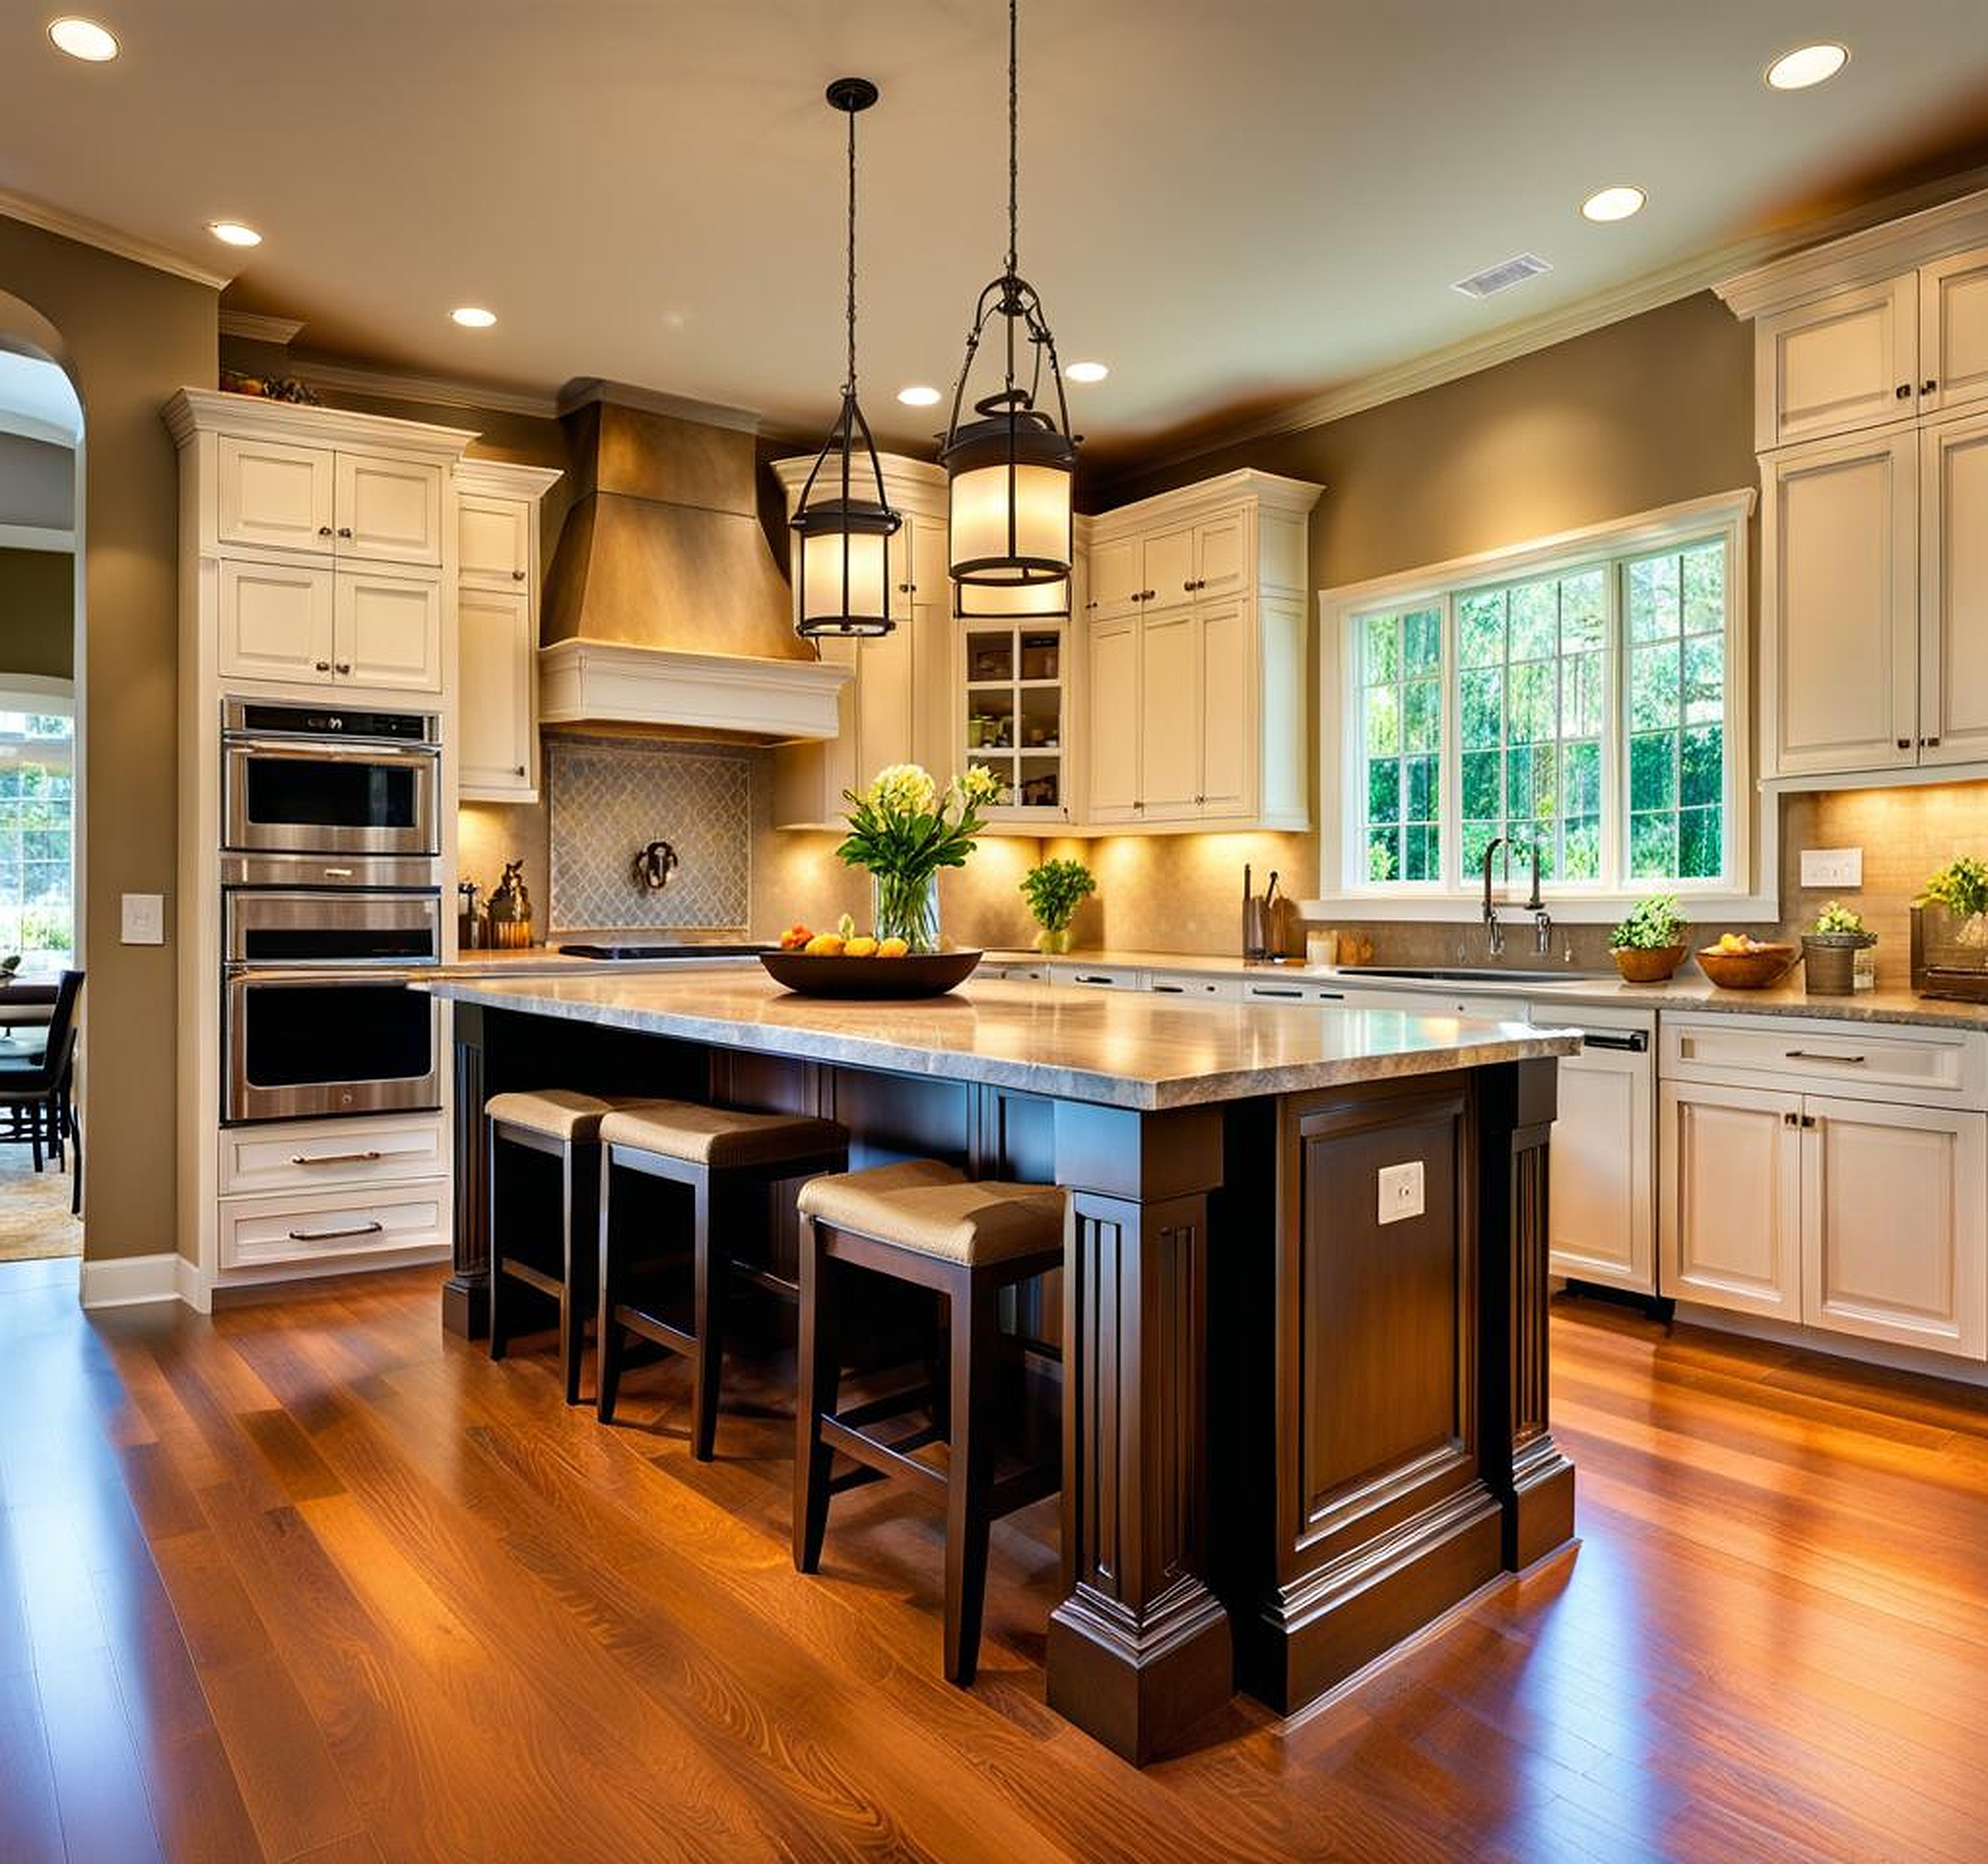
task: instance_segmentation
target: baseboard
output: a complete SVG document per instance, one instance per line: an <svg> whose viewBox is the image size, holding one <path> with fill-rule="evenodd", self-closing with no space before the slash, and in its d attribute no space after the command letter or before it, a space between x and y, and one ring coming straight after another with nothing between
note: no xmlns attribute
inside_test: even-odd
<svg viewBox="0 0 1988 1864"><path fill-rule="evenodd" d="M194 1265L173 1251L133 1257L83 1261L80 1277L80 1304L90 1310L182 1300L204 1309L205 1303L198 1298L198 1278Z"/></svg>
<svg viewBox="0 0 1988 1864"><path fill-rule="evenodd" d="M1905 1372L1977 1388L1988 1386L1988 1365L1955 1356L1808 1327L1763 1316L1708 1307L1680 1300L1677 1304L1675 1319L1712 1331L1798 1348L1816 1355L1891 1370Z"/></svg>

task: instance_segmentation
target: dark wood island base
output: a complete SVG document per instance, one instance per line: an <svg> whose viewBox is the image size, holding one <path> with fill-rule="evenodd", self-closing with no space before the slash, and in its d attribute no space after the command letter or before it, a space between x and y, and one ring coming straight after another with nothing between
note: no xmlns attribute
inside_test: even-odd
<svg viewBox="0 0 1988 1864"><path fill-rule="evenodd" d="M1381 1014L1365 1012L1375 1066L1319 1061L1303 1080L1342 1073L1341 1083L1172 1105L1102 1104L1090 1078L1064 1063L1040 1064L1040 1087L1008 1084L1026 1065L942 1068L855 1058L833 1009L780 1053L759 1024L735 1047L707 1005L680 1009L654 984L629 1019L564 984L543 1007L523 983L455 984L458 1123L456 1262L444 1296L444 1325L469 1336L482 1324L489 1273L478 1108L489 1093L551 1082L824 1115L850 1129L854 1166L907 1155L942 1157L977 1175L1058 1183L1070 1197L1058 1325L1054 1287L1023 1331L1062 1339L1064 1593L1047 1630L1046 1681L1050 1706L1135 1764L1179 1746L1240 1686L1282 1713L1313 1702L1493 1580L1567 1544L1573 1532L1573 1472L1547 1428L1546 1168L1560 1040L1499 1025L1445 1024L1456 1052L1390 1047ZM1144 1020L1166 1035L1229 1033L1255 1052L1280 1010L1103 1003L1028 1007L1049 992L980 986L932 1025L958 1041L948 1019L1039 1014L1097 1047L1112 1030L1067 1024ZM1418 1167L1420 1194L1380 1209L1382 1172ZM1283 1057L1259 1070L1281 1091L1295 1075Z"/></svg>

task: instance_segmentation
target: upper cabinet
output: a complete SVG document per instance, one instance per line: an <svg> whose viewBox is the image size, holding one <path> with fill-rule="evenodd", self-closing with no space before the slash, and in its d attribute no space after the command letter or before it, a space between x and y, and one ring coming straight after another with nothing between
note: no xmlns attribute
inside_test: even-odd
<svg viewBox="0 0 1988 1864"><path fill-rule="evenodd" d="M445 468L436 462L222 435L216 448L216 535L219 544L426 566L441 565Z"/></svg>
<svg viewBox="0 0 1988 1864"><path fill-rule="evenodd" d="M1917 412L1919 330L1916 278L1909 276L1850 290L1760 321L1756 347L1756 445L1761 451L1887 424Z"/></svg>
<svg viewBox="0 0 1988 1864"><path fill-rule="evenodd" d="M1178 606L1200 597L1241 593L1252 581L1249 509L1240 502L1229 510L1209 519L1167 522L1163 517L1148 527L1121 534L1111 517L1095 526L1089 560L1090 593L1085 610L1092 620L1108 620L1148 609ZM1303 587L1303 565L1296 567L1293 588Z"/></svg>

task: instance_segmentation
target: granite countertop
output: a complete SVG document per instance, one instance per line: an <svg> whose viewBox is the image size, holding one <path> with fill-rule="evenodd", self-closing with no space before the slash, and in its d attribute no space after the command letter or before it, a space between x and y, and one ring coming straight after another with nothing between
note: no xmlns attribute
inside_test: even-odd
<svg viewBox="0 0 1988 1864"><path fill-rule="evenodd" d="M439 975L445 978L488 976L516 977L527 976L589 974L611 971L615 975L660 973L687 970L756 965L756 960L750 956L723 955L697 959L602 960L571 955L557 947L537 946L505 950L480 950L459 954L457 959L440 968Z"/></svg>
<svg viewBox="0 0 1988 1864"><path fill-rule="evenodd" d="M982 1082L1065 1099L1149 1111L1571 1053L1576 1037L1522 1025L1352 1007L1328 1016L1295 1016L1284 1008L1237 1003L1183 1003L1141 994L1084 992L1018 982L977 980L944 997L913 1002L833 1002L788 993L758 970L673 978L616 965L607 976L442 976L428 987L445 998L796 1058Z"/></svg>
<svg viewBox="0 0 1988 1864"><path fill-rule="evenodd" d="M1515 999L1673 1012L1767 1015L1969 1030L1988 1030L1988 1004L1927 998L1895 985L1846 997L1810 996L1802 989L1799 966L1788 981L1762 991L1720 990L1694 969L1663 985L1631 985L1614 976L1580 973L1552 981L1505 980L1488 974L1438 981L1359 975L1296 960L1277 963L1223 955L1106 949L1080 950L1046 958L1037 951L989 951L990 965L1034 963L1189 975L1298 979L1346 987L1349 993L1360 988L1428 990L1446 994L1510 996Z"/></svg>

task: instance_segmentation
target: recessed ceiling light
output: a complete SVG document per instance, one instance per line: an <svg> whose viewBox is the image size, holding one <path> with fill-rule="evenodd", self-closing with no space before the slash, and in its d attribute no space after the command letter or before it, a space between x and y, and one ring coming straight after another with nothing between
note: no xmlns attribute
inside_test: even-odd
<svg viewBox="0 0 1988 1864"><path fill-rule="evenodd" d="M215 238L232 246L247 248L256 246L262 243L263 236L254 229L242 223L230 221L218 221L209 223L208 229Z"/></svg>
<svg viewBox="0 0 1988 1864"><path fill-rule="evenodd" d="M1838 43L1825 42L1801 46L1773 61L1765 74L1765 81L1771 88L1784 90L1805 89L1826 81L1841 70L1850 57L1848 48Z"/></svg>
<svg viewBox="0 0 1988 1864"><path fill-rule="evenodd" d="M104 27L91 20L78 17L62 17L52 22L47 28L49 38L61 52L85 62L98 63L107 62L117 57L119 48L116 37Z"/></svg>
<svg viewBox="0 0 1988 1864"><path fill-rule="evenodd" d="M928 407L938 403L942 398L941 390L928 385L919 384L908 385L898 391L897 397L902 404L912 407Z"/></svg>
<svg viewBox="0 0 1988 1864"><path fill-rule="evenodd" d="M1581 212L1592 221L1606 222L1625 220L1640 211L1646 204L1647 196L1641 189L1626 185L1614 185L1598 190L1582 201Z"/></svg>
<svg viewBox="0 0 1988 1864"><path fill-rule="evenodd" d="M1108 366L1101 363L1094 361L1077 361L1069 364L1063 372L1068 380L1078 383L1095 383L1106 380L1110 373Z"/></svg>
<svg viewBox="0 0 1988 1864"><path fill-rule="evenodd" d="M480 329L493 326L497 320L494 313L479 307L467 306L456 309L450 313L452 320L459 325L467 328Z"/></svg>

